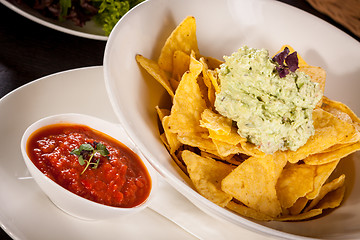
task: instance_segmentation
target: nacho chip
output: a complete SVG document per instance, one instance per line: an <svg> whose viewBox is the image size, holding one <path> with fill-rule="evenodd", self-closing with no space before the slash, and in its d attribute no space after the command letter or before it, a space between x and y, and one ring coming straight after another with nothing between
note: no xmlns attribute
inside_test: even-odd
<svg viewBox="0 0 360 240"><path fill-rule="evenodd" d="M344 121L338 118L332 114L325 111L321 109L315 109L313 115L314 122L314 126L316 131L329 131L325 139L324 139L327 143L320 147L322 150L327 149L327 146L332 146L341 143L341 144L348 143L352 141L353 136L357 134L357 131L353 124ZM329 132L332 131L332 133ZM315 135L316 137L316 132Z"/></svg>
<svg viewBox="0 0 360 240"><path fill-rule="evenodd" d="M231 145L237 145L242 142L246 142L246 139L242 137L237 133L237 128L232 125L232 121L229 119L208 109L205 109L201 116L200 125L208 129L210 138L216 141L220 141ZM245 153L247 152L243 151L241 152Z"/></svg>
<svg viewBox="0 0 360 240"><path fill-rule="evenodd" d="M309 200L305 197L302 197L298 199L297 200L294 204L294 205L289 208L288 210L291 216L292 215L296 215L300 214L305 207Z"/></svg>
<svg viewBox="0 0 360 240"><path fill-rule="evenodd" d="M248 157L247 155L243 154L232 154L225 157L219 155L218 152L212 153L203 151L202 150L200 155L203 157L212 158L216 160L222 161L232 165L237 166L244 162Z"/></svg>
<svg viewBox="0 0 360 240"><path fill-rule="evenodd" d="M166 140L166 143L168 151L172 154L179 148L181 144L177 139L177 135L169 131L168 120L170 114L170 110L166 109L162 109L158 107L160 106L156 106L155 108L158 114L158 116L162 124L163 130L164 132L162 137L163 139L162 140L164 143L165 144L164 140Z"/></svg>
<svg viewBox="0 0 360 240"><path fill-rule="evenodd" d="M179 159L176 155L175 153L171 154L170 154L172 158L176 164L181 170L183 173L187 174L187 170L184 162ZM164 145L168 151L169 153L170 151L170 147L168 143L166 138L165 133L164 133L160 135L160 138Z"/></svg>
<svg viewBox="0 0 360 240"><path fill-rule="evenodd" d="M216 93L219 93L220 91L220 80L218 78L217 72L214 70L207 70L206 75L207 73L207 75L211 81L211 83L212 83Z"/></svg>
<svg viewBox="0 0 360 240"><path fill-rule="evenodd" d="M313 118L315 130L315 134L309 138L306 144L301 147L296 151L286 151L282 152L287 158L290 163L295 163L307 157L312 154L318 153L336 144L346 141L353 136L356 131L354 127L350 124L343 121L337 118L331 114L319 108L318 108L313 111Z"/></svg>
<svg viewBox="0 0 360 240"><path fill-rule="evenodd" d="M243 149L241 145L241 143L245 143L247 140L239 135L235 127L232 127L231 132L230 131L229 135L220 135L213 131L214 130L209 129L209 137L214 140L220 141L231 145L240 145L239 148L240 146L243 150L244 155L245 154L249 153Z"/></svg>
<svg viewBox="0 0 360 240"><path fill-rule="evenodd" d="M136 60L146 71L162 85L171 97L175 96L174 95L174 92L171 86L169 81L169 77L167 75L159 66L155 61L148 59L143 56L139 54L136 55Z"/></svg>
<svg viewBox="0 0 360 240"><path fill-rule="evenodd" d="M178 139L176 134L170 131L169 120L169 116L165 116L162 121L162 124L167 141L169 145L169 150L170 154L172 154L181 146L181 142Z"/></svg>
<svg viewBox="0 0 360 240"><path fill-rule="evenodd" d="M280 202L282 208L289 208L294 205L299 198L304 197L308 193L313 190L314 182L313 182L315 174L316 167L310 165L302 164L288 164L283 170L277 182L276 187L277 195Z"/></svg>
<svg viewBox="0 0 360 240"><path fill-rule="evenodd" d="M190 60L190 55L187 54L182 51L177 50L177 51L174 52L173 59L173 63L172 78L178 81L180 81L182 76L185 72L189 70Z"/></svg>
<svg viewBox="0 0 360 240"><path fill-rule="evenodd" d="M227 162L232 163L230 162L231 160L234 156L235 155L229 155L225 157L220 156L218 153L218 152L211 153L211 152L204 151L200 151L200 156L204 157L205 158L211 158L217 160L219 160ZM239 162L236 162L238 163L233 165L239 165Z"/></svg>
<svg viewBox="0 0 360 240"><path fill-rule="evenodd" d="M202 75L200 75L197 80L201 93L201 95L204 100L206 104L206 107L210 109L213 109L213 104L214 103L210 102L215 100L213 99L210 101L208 94L209 94L209 90L206 81Z"/></svg>
<svg viewBox="0 0 360 240"><path fill-rule="evenodd" d="M307 212L302 213L298 215L291 215L282 217L275 219L278 221L300 221L312 218L321 214L322 214L322 209L313 209Z"/></svg>
<svg viewBox="0 0 360 240"><path fill-rule="evenodd" d="M189 176L198 192L206 198L218 205L223 207L227 205L230 200L233 199L231 195L227 194L221 190L221 183L222 179L228 175L233 169L230 165L219 162L209 158L204 158L192 152L188 151L183 151L182 156L183 161L186 163Z"/></svg>
<svg viewBox="0 0 360 240"><path fill-rule="evenodd" d="M317 205L328 193L337 189L343 186L344 186L345 179L345 175L343 173L341 176L328 183L327 183L322 186L320 191L317 197L312 200L310 204L306 208L304 211L309 211L309 210L314 208L314 207L318 208ZM322 209L324 209L323 207ZM324 208L324 205L323 206Z"/></svg>
<svg viewBox="0 0 360 240"><path fill-rule="evenodd" d="M156 110L160 121L162 121L162 119L166 116L170 115L170 110L168 109L160 108L159 106L155 106L155 108Z"/></svg>
<svg viewBox="0 0 360 240"><path fill-rule="evenodd" d="M266 154L263 152L259 150L257 146L247 141L241 141L240 143L246 154L253 157L264 157Z"/></svg>
<svg viewBox="0 0 360 240"><path fill-rule="evenodd" d="M360 120L358 116L347 106L343 103L333 100L330 99L324 96L324 104L325 104L329 106L334 109L336 109L349 115L353 122L356 123L360 123Z"/></svg>
<svg viewBox="0 0 360 240"><path fill-rule="evenodd" d="M345 186L343 186L333 191L328 193L318 204L316 207L316 208L321 209L326 209L339 207L344 197L345 191Z"/></svg>
<svg viewBox="0 0 360 240"><path fill-rule="evenodd" d="M194 17L190 16L182 21L175 29L168 38L165 43L161 51L160 55L158 59L158 63L161 69L168 72L173 72L173 60L174 52L178 51L182 51L186 54L190 55L193 50L196 56L199 57L199 51L197 42L196 31L196 22Z"/></svg>
<svg viewBox="0 0 360 240"><path fill-rule="evenodd" d="M234 155L240 153L245 153L243 149L240 147L236 145L232 145L224 142L213 139L212 140L215 145L217 149L217 151L221 157L226 157L230 155Z"/></svg>
<svg viewBox="0 0 360 240"><path fill-rule="evenodd" d="M169 150L169 146L165 135L163 132L161 135L160 133L160 139L168 150Z"/></svg>
<svg viewBox="0 0 360 240"><path fill-rule="evenodd" d="M274 218L248 207L240 203L237 203L233 201L231 201L225 206L229 209L243 216L261 221L270 221L274 219Z"/></svg>
<svg viewBox="0 0 360 240"><path fill-rule="evenodd" d="M309 199L313 199L317 197L319 195L321 188L328 179L331 174L339 163L340 159L336 160L326 164L316 166L316 172L314 180L314 189L305 196Z"/></svg>
<svg viewBox="0 0 360 240"><path fill-rule="evenodd" d="M304 163L311 165L319 165L328 163L345 157L352 153L357 151L360 150L360 142L356 142L356 143L345 144L335 145L337 146L335 149L333 145L330 149L333 148L333 150L327 150L324 152L319 153L311 155L304 159Z"/></svg>
<svg viewBox="0 0 360 240"><path fill-rule="evenodd" d="M201 116L200 125L208 129L211 129L213 133L215 133L219 135L229 135L231 131L232 127L232 120L227 118L208 109L206 109L202 112Z"/></svg>
<svg viewBox="0 0 360 240"><path fill-rule="evenodd" d="M328 104L325 103L320 107L324 110L330 113L340 119L344 121L352 124L353 122L353 121L349 115L345 112L342 111L335 106L332 106Z"/></svg>
<svg viewBox="0 0 360 240"><path fill-rule="evenodd" d="M192 147L196 147L203 151L205 151L216 154L218 153L215 145L212 140L208 138L203 134L200 134L192 133L190 134L181 134L177 135L177 138L182 144L192 146Z"/></svg>
<svg viewBox="0 0 360 240"><path fill-rule="evenodd" d="M346 118L345 114L351 118L351 123L353 124L358 131L360 131L360 120L359 118L349 107L342 103L337 101L332 100L324 96L323 99L323 104L322 108L331 113L335 116L343 120L343 121L350 122L349 120L346 120Z"/></svg>
<svg viewBox="0 0 360 240"><path fill-rule="evenodd" d="M237 166L244 162L244 161L249 157L244 154L235 154L237 155L233 155L227 158L224 158L224 162L225 161L230 164Z"/></svg>
<svg viewBox="0 0 360 240"><path fill-rule="evenodd" d="M203 76L203 80L207 88L207 98L209 103L208 106L209 108L214 109L214 105L216 97L215 93L215 89L212 83L211 77L208 75L210 74L208 68L208 66L204 59L205 58L200 58L200 61L203 65L203 70L202 74Z"/></svg>
<svg viewBox="0 0 360 240"><path fill-rule="evenodd" d="M174 92L175 92L180 82L180 81L177 80L173 78L170 78L169 81L170 85Z"/></svg>
<svg viewBox="0 0 360 240"><path fill-rule="evenodd" d="M262 158L258 158L252 157L246 160L241 164L225 178L223 179L221 187L223 191L229 194L249 207L254 209L271 217L277 217L281 212L281 207L277 195L275 187L281 171L286 162L277 162L279 159L274 159L272 155L268 155Z"/></svg>
<svg viewBox="0 0 360 240"><path fill-rule="evenodd" d="M182 133L204 132L207 130L200 126L201 113L206 109L206 104L203 98L202 98L200 89L197 80L198 75L202 72L202 64L198 61L192 57L190 65L190 71L188 71L184 74L176 91L173 101L173 105L171 111L169 122L170 131L174 133Z"/></svg>
<svg viewBox="0 0 360 240"><path fill-rule="evenodd" d="M219 66L223 63L225 62L218 59L211 57L201 57L203 58L205 63L208 65L209 69L213 70L217 68L219 68Z"/></svg>

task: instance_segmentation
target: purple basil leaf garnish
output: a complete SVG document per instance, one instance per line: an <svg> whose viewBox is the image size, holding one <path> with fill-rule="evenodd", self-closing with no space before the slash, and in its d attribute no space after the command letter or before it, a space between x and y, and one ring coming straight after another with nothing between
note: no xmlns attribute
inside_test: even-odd
<svg viewBox="0 0 360 240"><path fill-rule="evenodd" d="M281 78L285 77L285 76L291 72L295 72L299 67L298 66L298 61L297 52L292 52L294 53L289 54L290 50L289 51L288 47L285 47L283 51L275 55L272 59L274 62L278 63L278 67L277 65L276 69L280 77Z"/></svg>
<svg viewBox="0 0 360 240"><path fill-rule="evenodd" d="M280 77L281 78L286 77L287 74L289 74L289 69L285 67L276 67L276 69Z"/></svg>
<svg viewBox="0 0 360 240"><path fill-rule="evenodd" d="M290 71L294 72L299 68L298 65L298 61L297 52L294 52L292 53L285 58L285 62L287 65Z"/></svg>
<svg viewBox="0 0 360 240"><path fill-rule="evenodd" d="M285 60L289 53L289 50L286 46L285 49L281 52L275 55L272 60L276 62L281 66L283 65Z"/></svg>

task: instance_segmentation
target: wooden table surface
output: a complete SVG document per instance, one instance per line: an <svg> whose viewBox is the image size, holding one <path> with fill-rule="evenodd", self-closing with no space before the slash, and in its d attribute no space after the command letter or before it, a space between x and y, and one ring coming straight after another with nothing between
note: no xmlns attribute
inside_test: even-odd
<svg viewBox="0 0 360 240"><path fill-rule="evenodd" d="M103 64L103 55L106 43L105 41L87 39L56 31L36 23L20 15L0 4L0 98L19 87L38 78L54 73L66 70L89 66L98 66ZM346 32L359 41L359 39L330 18L318 12L314 9L304 0L281 0L281 1L304 10L327 21ZM4 230L0 229L0 239L11 239Z"/></svg>

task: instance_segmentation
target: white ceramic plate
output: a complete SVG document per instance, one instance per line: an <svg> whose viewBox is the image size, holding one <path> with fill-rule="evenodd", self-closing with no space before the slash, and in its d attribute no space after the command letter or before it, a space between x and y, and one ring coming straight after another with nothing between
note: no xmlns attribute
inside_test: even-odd
<svg viewBox="0 0 360 240"><path fill-rule="evenodd" d="M91 240L100 239L167 239L171 235L175 239L194 239L191 235L160 215L150 209L146 209L137 214L126 217L100 221L86 221L75 218L58 209L46 196L32 179L21 156L20 147L21 136L29 125L41 118L55 114L72 112L86 114L116 123L117 119L114 115L107 97L104 84L102 67L93 67L65 72L45 77L24 86L8 94L0 100L0 218L0 226L14 239L29 240L56 239L60 240L69 239L87 239Z"/></svg>
<svg viewBox="0 0 360 240"><path fill-rule="evenodd" d="M360 68L360 43L331 25L305 12L276 1L264 0L181 0L149 0L121 19L111 34L107 43L104 60L106 86L114 109L117 116L134 141L157 170L180 192L200 208L210 214L255 231L279 237L295 239L309 237L333 239L337 238L348 239L360 238L360 178L354 173L360 171L359 154L355 154L340 163L338 171L346 173L348 188L346 198L342 206L324 217L309 221L292 223L270 222L258 222L245 219L213 204L196 193L179 169L175 167L168 153L159 139L157 116L154 107L163 101L166 94L160 85L139 68L135 60L135 55L139 53L149 58L156 59L166 39L174 28L188 15L194 15L197 21L197 35L201 55L220 58L224 55L229 55L245 44L252 47L269 49L270 54L274 54L283 44L291 44L310 65L320 66L327 71L327 83L325 94L332 99L341 101L350 106L356 113L360 114L359 82Z"/></svg>
<svg viewBox="0 0 360 240"><path fill-rule="evenodd" d="M22 158L20 148L21 136L29 125L44 117L56 114L67 113L78 113L90 115L118 125L118 120L114 114L107 96L103 79L103 67L91 67L62 72L41 78L17 89L0 99L0 221L0 225L13 239L30 240L36 240L51 239L55 240L74 239L101 240L114 239L145 239L168 240L170 235L172 239L198 239L217 240L222 238L230 240L243 235L245 239L260 240L271 239L231 224L214 219L200 210L168 184L159 178L159 186L148 208L137 214L125 218L97 221L86 221L75 218L58 209L46 196L31 177Z"/></svg>
<svg viewBox="0 0 360 240"><path fill-rule="evenodd" d="M0 4L1 3L10 9L23 16L35 22L58 31L77 36L86 38L106 41L109 38L105 34L101 27L95 24L95 22L91 21L86 22L85 26L81 27L77 26L71 21L69 20L62 22L46 17L42 16L40 13L33 9L24 5L16 5L6 0L0 0Z"/></svg>

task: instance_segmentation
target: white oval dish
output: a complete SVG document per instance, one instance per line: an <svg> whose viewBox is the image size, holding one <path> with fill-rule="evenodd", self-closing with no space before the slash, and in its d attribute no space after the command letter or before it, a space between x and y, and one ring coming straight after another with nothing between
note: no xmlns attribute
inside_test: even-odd
<svg viewBox="0 0 360 240"><path fill-rule="evenodd" d="M197 36L200 52L203 56L210 56L221 59L223 55L229 55L245 44L251 47L268 49L271 55L275 53L286 43L295 48L310 65L320 66L326 70L327 74L326 96L332 99L341 101L351 107L356 113L360 113L358 90L360 86L358 79L360 66L360 46L357 41L333 26L305 12L277 1L263 0L181 0L148 0L121 19L110 35L106 46L104 58L104 75L106 87L115 113L131 138L158 172L175 188L206 213L229 221L247 229L267 235L290 239L305 239L310 238L333 239L339 238L346 239L360 238L360 227L357 223L360 219L360 179L354 175L360 168L359 153L353 154L340 164L338 169L346 174L349 187L343 205L329 214L310 221L298 222L262 222L246 219L214 204L200 196L173 162L169 154L159 138L158 121L155 106L162 102L167 93L160 85L138 66L134 56L139 53L148 58L156 60L166 39L176 26L187 16L192 15L197 19Z"/></svg>
<svg viewBox="0 0 360 240"><path fill-rule="evenodd" d="M81 114L68 113L70 114L63 114L55 115L43 118L30 125L25 131L21 140L21 151L26 165L30 173L36 182L55 205L65 212L73 216L86 220L98 220L118 217L136 213L142 210L148 206L156 189L157 183L157 177L156 173L149 164L141 153L129 139L123 129L119 126L101 119ZM28 156L26 150L27 141L33 132L42 127L59 123L82 124L106 134L121 142L128 147L139 156L147 168L152 181L152 187L149 197L141 204L131 208L124 208L108 206L94 202L79 196L67 190L43 174L35 165Z"/></svg>
<svg viewBox="0 0 360 240"><path fill-rule="evenodd" d="M0 3L17 13L26 18L32 21L55 30L72 35L85 38L104 41L107 41L108 37L105 34L102 28L93 21L88 21L83 27L77 26L70 20L64 21L62 22L58 20L49 18L42 15L35 10L27 6L23 5L16 5L6 0L0 0Z"/></svg>

